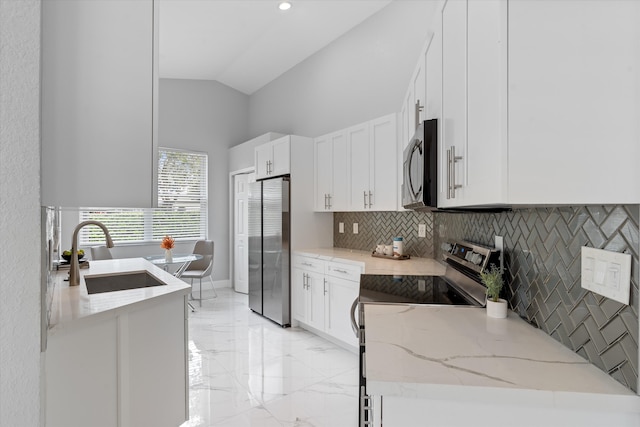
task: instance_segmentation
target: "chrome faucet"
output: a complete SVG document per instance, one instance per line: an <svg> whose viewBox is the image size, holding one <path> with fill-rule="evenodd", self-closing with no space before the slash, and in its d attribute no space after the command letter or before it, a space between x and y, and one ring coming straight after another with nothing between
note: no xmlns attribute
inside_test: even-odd
<svg viewBox="0 0 640 427"><path fill-rule="evenodd" d="M78 236L80 229L87 225L95 225L101 228L105 234L107 247L111 249L114 245L109 232L105 225L100 222L92 220L90 220L79 223L74 230L72 240L71 258L70 262L69 285L72 286L79 286L79 263L77 254Z"/></svg>

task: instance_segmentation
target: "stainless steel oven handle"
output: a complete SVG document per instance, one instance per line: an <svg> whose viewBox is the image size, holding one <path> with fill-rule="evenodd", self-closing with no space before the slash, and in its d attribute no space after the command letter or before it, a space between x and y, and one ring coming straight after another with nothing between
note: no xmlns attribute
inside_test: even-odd
<svg viewBox="0 0 640 427"><path fill-rule="evenodd" d="M357 324L355 317L355 312L357 308L359 300L359 298L356 298L353 302L350 310L351 322L352 329L356 337L359 337L359 327Z"/></svg>

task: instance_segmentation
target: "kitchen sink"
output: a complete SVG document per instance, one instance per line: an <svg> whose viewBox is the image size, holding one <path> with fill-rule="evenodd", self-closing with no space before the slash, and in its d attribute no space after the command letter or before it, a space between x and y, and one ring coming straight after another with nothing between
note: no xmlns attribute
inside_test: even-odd
<svg viewBox="0 0 640 427"><path fill-rule="evenodd" d="M141 288L167 285L150 274L146 272L136 272L134 273L128 273L100 276L85 276L86 287L89 294L101 293Z"/></svg>

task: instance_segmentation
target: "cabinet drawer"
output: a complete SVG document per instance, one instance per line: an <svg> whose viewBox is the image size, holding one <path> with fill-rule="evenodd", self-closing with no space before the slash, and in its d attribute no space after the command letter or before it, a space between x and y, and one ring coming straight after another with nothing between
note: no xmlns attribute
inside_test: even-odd
<svg viewBox="0 0 640 427"><path fill-rule="evenodd" d="M293 267L302 269L306 271L312 272L316 272L324 275L325 265L325 261L320 260L318 259L299 256L295 256L293 263Z"/></svg>
<svg viewBox="0 0 640 427"><path fill-rule="evenodd" d="M347 280L354 281L359 283L362 271L362 267L350 264L345 264L333 262L328 262L327 267L326 274L330 276Z"/></svg>

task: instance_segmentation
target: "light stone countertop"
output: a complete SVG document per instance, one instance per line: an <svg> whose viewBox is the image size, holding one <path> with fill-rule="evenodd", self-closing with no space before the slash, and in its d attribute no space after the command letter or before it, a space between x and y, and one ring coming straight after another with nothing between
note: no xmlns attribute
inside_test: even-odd
<svg viewBox="0 0 640 427"><path fill-rule="evenodd" d="M446 268L444 264L431 258L413 258L406 260L396 260L373 257L369 251L354 250L341 248L311 248L313 249L295 250L294 254L316 258L328 261L339 262L363 266L365 274L386 275L428 275L437 276L444 275Z"/></svg>
<svg viewBox="0 0 640 427"><path fill-rule="evenodd" d="M52 273L54 282L49 325L49 334L54 334L60 330L84 320L101 318L103 316L111 316L123 311L127 311L143 304L147 304L159 299L180 297L190 292L191 286L178 278L142 258L90 261L89 268L80 269L80 285L71 287L66 280L69 270L61 270ZM88 294L84 278L86 276L96 276L128 273L147 272L166 285L92 294Z"/></svg>
<svg viewBox="0 0 640 427"><path fill-rule="evenodd" d="M533 327L510 311L507 319L494 319L487 317L485 309L474 307L442 307L410 305L387 305L365 304L366 361L367 393L373 395L460 400L472 402L531 403L561 407L587 406L592 402L604 402L613 409L636 413L640 412L640 397L613 379L608 375L540 330Z"/></svg>

